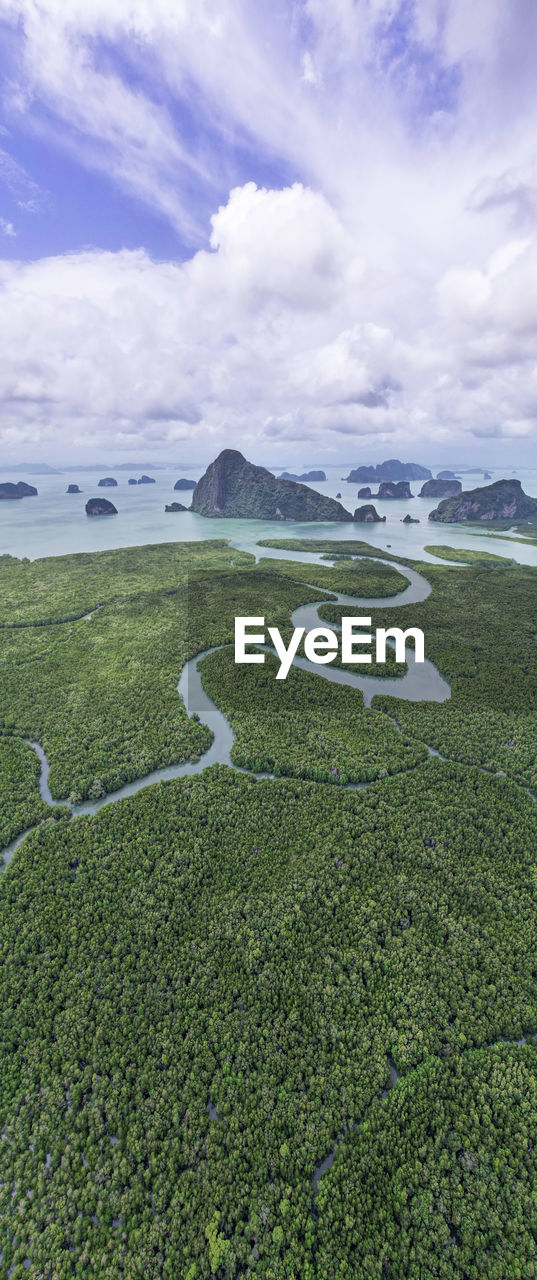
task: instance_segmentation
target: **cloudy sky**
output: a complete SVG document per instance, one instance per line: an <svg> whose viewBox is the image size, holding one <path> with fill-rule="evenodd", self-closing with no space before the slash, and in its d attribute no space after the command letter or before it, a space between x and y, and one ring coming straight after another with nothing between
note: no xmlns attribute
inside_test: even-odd
<svg viewBox="0 0 537 1280"><path fill-rule="evenodd" d="M0 139L0 449L4 459L144 458L205 460L232 444L255 460L281 464L373 460L391 456L517 465L532 461L537 429L537 6L531 0L274 0L0 0L2 86Z"/></svg>

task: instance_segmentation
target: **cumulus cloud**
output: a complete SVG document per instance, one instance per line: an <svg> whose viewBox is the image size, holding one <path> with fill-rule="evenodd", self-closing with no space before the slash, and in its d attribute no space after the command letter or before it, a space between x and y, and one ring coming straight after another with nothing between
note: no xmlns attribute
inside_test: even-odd
<svg viewBox="0 0 537 1280"><path fill-rule="evenodd" d="M424 441L530 437L535 433L537 250L532 234L537 198L535 40L537 21L525 0L474 0L303 0L256 7L243 0L111 0L0 0L0 18L10 31L11 53L5 103L9 121L77 157L77 164L106 173L120 195L133 196L176 228L181 246L177 261L153 261L147 252L83 252L0 266L0 375L5 445L15 438L131 448L133 443L190 441L198 455L232 440L261 458L275 441L290 453L299 441L338 454L353 436L399 446ZM0 170L24 209L39 199L5 144ZM259 164L275 178L263 186L256 176Z"/></svg>
<svg viewBox="0 0 537 1280"><path fill-rule="evenodd" d="M213 218L212 247L179 264L153 262L144 252L87 252L25 264L3 264L0 276L0 394L9 428L3 443L10 444L13 421L19 422L23 440L40 429L46 442L63 438L67 449L87 442L119 448L146 441L195 443L197 454L234 440L258 457L273 443L291 446L307 439L339 453L343 436L414 442L422 436L444 440L446 432L523 437L532 431L537 394L536 349L537 247L533 240L506 243L482 268L450 269L438 282L429 326L421 327L419 309L398 329L368 321L369 295L360 296L367 275L347 233L324 197L298 184L279 193L248 185L231 193L229 201Z"/></svg>

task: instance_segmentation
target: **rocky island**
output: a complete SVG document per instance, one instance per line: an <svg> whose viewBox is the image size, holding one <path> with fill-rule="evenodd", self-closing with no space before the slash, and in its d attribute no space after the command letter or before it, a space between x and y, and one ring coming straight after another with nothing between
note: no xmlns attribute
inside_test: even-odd
<svg viewBox="0 0 537 1280"><path fill-rule="evenodd" d="M170 512L175 513L180 512L184 512L188 509L184 505L176 501L175 501L170 504L165 505L165 512Z"/></svg>
<svg viewBox="0 0 537 1280"><path fill-rule="evenodd" d="M118 481L114 478L110 477L106 477L98 480L98 487L117 487Z"/></svg>
<svg viewBox="0 0 537 1280"><path fill-rule="evenodd" d="M380 482L384 480L401 481L414 481L432 479L432 474L429 469L416 463L408 462L404 463L397 459L391 459L375 466L364 465L352 470L345 479L350 483L366 484Z"/></svg>
<svg viewBox="0 0 537 1280"><path fill-rule="evenodd" d="M193 491L196 486L196 481L189 479L185 478L181 478L176 481L174 488L175 491Z"/></svg>
<svg viewBox="0 0 537 1280"><path fill-rule="evenodd" d="M405 500L413 498L408 481L403 481L393 482L385 481L380 484L378 492L375 497L380 500L388 499L393 500Z"/></svg>
<svg viewBox="0 0 537 1280"><path fill-rule="evenodd" d="M96 497L88 500L85 506L85 511L88 516L97 516L118 514L117 510L112 502L102 497Z"/></svg>
<svg viewBox="0 0 537 1280"><path fill-rule="evenodd" d="M439 478L424 482L418 497L441 499L458 495L462 490L462 485L461 481L455 478Z"/></svg>
<svg viewBox="0 0 537 1280"><path fill-rule="evenodd" d="M386 516L381 517L376 510L373 504L366 504L355 510L353 518L355 522L361 523L386 522Z"/></svg>
<svg viewBox="0 0 537 1280"><path fill-rule="evenodd" d="M38 492L37 488L22 481L16 483L10 482L0 483L0 499L21 499L27 496L37 496Z"/></svg>
<svg viewBox="0 0 537 1280"><path fill-rule="evenodd" d="M147 475L143 474L140 478L137 483L140 485L145 484L154 484L156 483L155 479Z"/></svg>
<svg viewBox="0 0 537 1280"><path fill-rule="evenodd" d="M263 519L287 521L349 521L353 518L336 500L319 494L302 484L286 479L277 478L265 468L248 462L239 451L225 448L210 465L194 489L191 510L206 517L223 518Z"/></svg>
<svg viewBox="0 0 537 1280"><path fill-rule="evenodd" d="M367 499L371 498L372 494L371 489L368 485L359 489L357 496L360 499Z"/></svg>
<svg viewBox="0 0 537 1280"><path fill-rule="evenodd" d="M69 484L67 490L67 494L77 494L81 493L80 487L76 484Z"/></svg>
<svg viewBox="0 0 537 1280"><path fill-rule="evenodd" d="M486 486L463 492L459 496L445 498L429 515L429 520L442 523L475 522L523 518L530 517L537 520L537 500L525 494L518 479L503 479Z"/></svg>
<svg viewBox="0 0 537 1280"><path fill-rule="evenodd" d="M298 475L293 473L283 472L279 478L291 480L294 482L319 482L326 481L326 475L324 471L320 470L311 470L311 471Z"/></svg>

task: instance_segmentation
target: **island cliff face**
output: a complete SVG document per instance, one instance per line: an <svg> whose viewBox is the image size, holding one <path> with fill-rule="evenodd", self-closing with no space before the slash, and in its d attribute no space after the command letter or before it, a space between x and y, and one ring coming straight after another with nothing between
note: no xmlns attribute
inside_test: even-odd
<svg viewBox="0 0 537 1280"><path fill-rule="evenodd" d="M439 477L435 480L431 480L424 483L420 491L419 496L429 498L445 498L458 495L462 490L462 484L460 480L454 479L443 479Z"/></svg>
<svg viewBox="0 0 537 1280"><path fill-rule="evenodd" d="M490 485L464 492L455 497L446 498L438 507L429 514L429 520L446 523L488 521L500 519L513 519L529 517L537 518L537 500L526 495L522 489L520 481L515 479L502 479Z"/></svg>
<svg viewBox="0 0 537 1280"><path fill-rule="evenodd" d="M411 492L409 483L406 481L401 481L397 482L382 482L379 486L379 490L376 496L377 499L401 499L405 500L413 497Z"/></svg>
<svg viewBox="0 0 537 1280"><path fill-rule="evenodd" d="M239 451L227 449L221 452L196 485L192 499L191 510L206 517L309 521L349 521L353 518L336 500L321 495L302 484L275 477L267 469L249 463Z"/></svg>
<svg viewBox="0 0 537 1280"><path fill-rule="evenodd" d="M384 522L386 521L386 517L378 514L373 504L366 504L355 510L353 518L355 522L361 523Z"/></svg>

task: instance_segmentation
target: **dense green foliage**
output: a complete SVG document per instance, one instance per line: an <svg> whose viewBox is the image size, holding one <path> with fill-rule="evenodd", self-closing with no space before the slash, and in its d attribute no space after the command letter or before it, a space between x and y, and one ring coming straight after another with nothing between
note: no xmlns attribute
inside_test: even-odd
<svg viewBox="0 0 537 1280"><path fill-rule="evenodd" d="M235 735L231 757L236 766L254 771L342 784L365 782L410 768L426 757L426 749L419 744L406 741L383 715L364 708L362 693L323 680L316 675L292 667L285 681L275 680L280 662L269 654L265 654L265 664L244 666L238 679L232 648L219 649L204 660L201 668L204 688L232 725Z"/></svg>
<svg viewBox="0 0 537 1280"><path fill-rule="evenodd" d="M39 790L40 763L33 749L21 740L16 738L0 735L0 851L4 848L22 832L42 821L50 821L59 816L64 816L64 810L52 810L41 798Z"/></svg>
<svg viewBox="0 0 537 1280"><path fill-rule="evenodd" d="M0 568L2 587L0 602L0 626L18 626L76 619L105 603L138 595L142 593L176 587L201 571L209 572L252 563L251 555L230 548L223 539L193 543L172 543L51 557L33 561L16 559L8 555L0 556Z"/></svg>
<svg viewBox="0 0 537 1280"><path fill-rule="evenodd" d="M291 578L309 582L328 591L336 591L353 596L374 597L393 596L406 589L408 583L406 578L390 565L378 564L365 564L350 558L336 557L333 567L327 567L284 560L260 558L259 567L267 571L283 574Z"/></svg>
<svg viewBox="0 0 537 1280"><path fill-rule="evenodd" d="M508 1280L529 1280L537 1275L537 1147L534 1142L537 1123L537 1050L532 1044L519 1047L502 1045L463 1054L445 1064L430 1058L381 1102L374 1102L361 1129L351 1133L339 1149L334 1167L324 1176L319 1195L317 1273L329 1280L400 1278L422 1280L438 1276L442 1280Z"/></svg>
<svg viewBox="0 0 537 1280"><path fill-rule="evenodd" d="M321 1188L323 1213L317 1223L311 1181L315 1166L388 1084L387 1053L405 1073L433 1053L456 1063L468 1049L537 1027L537 991L534 975L537 938L536 810L518 787L463 767L433 761L360 792L293 780L257 782L220 766L193 779L160 784L58 830L40 827L15 856L0 886L2 929L2 1204L6 1242L0 1276L23 1280L25 1257L36 1276L93 1280L234 1277L326 1277L322 1247L344 1250L353 1225L339 1208ZM416 1122L404 1130L410 1156L400 1172L404 1184L419 1192L424 1143L418 1094ZM385 1214L398 1212L400 1192L377 1179ZM351 1256L346 1276L361 1280L364 1273ZM502 1128L494 1140L500 1154L510 1135Z"/></svg>
<svg viewBox="0 0 537 1280"><path fill-rule="evenodd" d="M474 1280L525 1280L537 1275L535 1190L536 1050L488 1047L537 1030L537 809L516 781L536 784L536 571L483 557L468 567L420 566L434 589L424 604L375 610L374 626L422 626L428 655L452 683L453 697L441 706L382 697L367 711L359 694L298 670L276 683L274 660L237 672L229 648L210 654L201 664L204 686L234 725L233 761L246 769L288 775L262 781L224 767L149 788L90 817L57 824L38 797L39 764L20 734L41 741L49 757L54 795L95 796L160 764L200 755L210 742L209 729L187 716L175 689L185 658L232 640L235 614L262 614L287 637L296 606L324 597L323 615L341 617L330 589L362 597L395 594L404 584L394 568L349 561L364 544L323 541L303 546L338 558L333 569L284 561L260 563L219 543L137 549L26 564L5 559L0 641L0 823L8 836L47 815L15 855L0 885L0 1212L4 1236L0 1280L137 1280ZM336 1159L315 1193L314 1172L336 1146ZM426 758L425 742L464 763ZM389 1054L404 1076L389 1094ZM90 621L61 621L100 604ZM343 782L372 780L364 789L345 789Z"/></svg>
<svg viewBox="0 0 537 1280"><path fill-rule="evenodd" d="M329 559L338 555L357 555L405 562L399 557L394 555L389 551L359 540L313 539L285 538L265 539L259 541L259 546L292 551L315 552L325 553Z"/></svg>
<svg viewBox="0 0 537 1280"><path fill-rule="evenodd" d="M480 550L451 547L447 545L429 545L424 547L425 551L438 558L467 565L494 563L502 565L510 564L514 565L515 561L508 557Z"/></svg>
<svg viewBox="0 0 537 1280"><path fill-rule="evenodd" d="M8 561L6 599L8 603L26 571L31 572L36 608L68 617L71 605L95 604L99 573L111 598L88 619L51 625L0 628L0 726L7 732L22 734L41 742L51 765L50 786L55 798L94 799L161 766L199 757L210 746L211 734L205 726L189 720L177 695L177 684L184 661L208 647L233 640L235 614L258 614L261 600L268 622L289 634L291 612L299 605L323 596L325 592L299 583L309 581L362 594L396 592L404 581L392 568L360 564L343 570L268 560L254 569L252 557L212 543L148 547L147 564L140 549L97 553L97 568L86 555L25 563ZM23 594L21 604L11 604L11 619L28 617ZM228 564L237 557L237 569Z"/></svg>
<svg viewBox="0 0 537 1280"><path fill-rule="evenodd" d="M433 593L421 605L403 606L397 610L397 626L419 626L424 630L426 654L451 683L452 696L445 704L405 702L380 695L373 703L396 720L406 735L425 741L447 757L513 776L537 790L537 569L497 562L466 569L420 565L433 585ZM393 617L379 609L375 613L375 626L393 626ZM337 607L324 606L330 613Z"/></svg>

